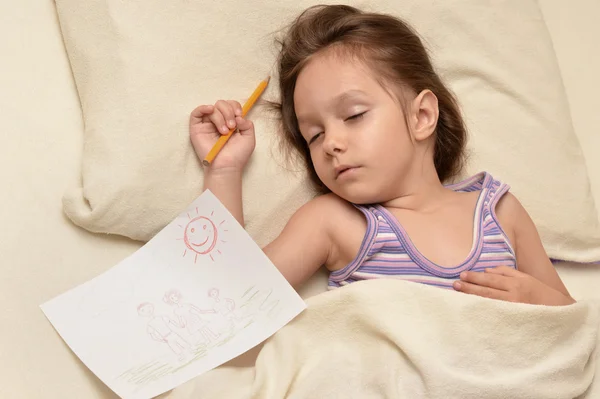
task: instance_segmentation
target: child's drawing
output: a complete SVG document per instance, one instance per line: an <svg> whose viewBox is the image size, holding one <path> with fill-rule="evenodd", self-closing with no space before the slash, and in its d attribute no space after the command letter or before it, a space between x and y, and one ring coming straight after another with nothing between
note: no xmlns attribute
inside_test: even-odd
<svg viewBox="0 0 600 399"><path fill-rule="evenodd" d="M276 317L279 311L280 305L279 300L271 297L273 293L273 289L266 292L259 290L254 286L251 286L241 297L246 301L239 307L238 319L242 319L253 318L254 316L263 314L270 318Z"/></svg>
<svg viewBox="0 0 600 399"><path fill-rule="evenodd" d="M187 346L183 348L188 356L179 354L178 363L162 356L131 368L122 373L118 378L126 380L131 383L141 386L181 369L194 362L210 354L214 349L222 346L234 338L245 329L258 322L263 316L267 319L273 318L279 306L279 301L271 298L272 290L261 290L251 285L238 300L242 305L236 309L236 301L231 298L222 297L218 288L210 288L207 293L210 304L206 309L184 301L181 292L176 289L170 289L163 295L163 301L174 308L175 321L165 316L162 320L169 324L172 333L179 338L172 338L173 341L180 338L186 340L181 336L187 331ZM145 303L148 309L140 305L143 312L153 314L152 304Z"/></svg>
<svg viewBox="0 0 600 399"><path fill-rule="evenodd" d="M236 357L259 344L305 309L305 304L243 228L210 191L206 191L141 248L108 271L42 305L43 311L67 344L99 378L124 399L143 399L156 396Z"/></svg>
<svg viewBox="0 0 600 399"><path fill-rule="evenodd" d="M220 292L218 288L212 288L208 291L208 295L211 299L213 304L213 310L224 315L229 315L235 308L235 301L230 298L226 298L220 299Z"/></svg>
<svg viewBox="0 0 600 399"><path fill-rule="evenodd" d="M208 295L212 303L212 309L214 313L220 315L221 319L221 323L220 330L227 330L231 331L235 328L235 324L236 318L234 311L236 305L234 300L230 298L220 298L220 292L218 288L212 288L208 291Z"/></svg>
<svg viewBox="0 0 600 399"><path fill-rule="evenodd" d="M146 302L139 305L137 309L139 316L149 318L147 325L147 332L154 340L165 343L169 346L172 351L177 355L179 360L185 360L185 352L191 349L190 343L188 342L173 329L179 327L173 320L166 316L154 316L154 305L148 302Z"/></svg>
<svg viewBox="0 0 600 399"><path fill-rule="evenodd" d="M174 313L181 328L186 328L187 332L194 340L194 342L202 341L207 344L209 344L216 340L218 336L210 327L210 320L204 315L216 312L213 309L203 310L190 303L182 303L182 295L177 289L170 289L163 297L164 302L174 307Z"/></svg>
<svg viewBox="0 0 600 399"><path fill-rule="evenodd" d="M216 225L211 218L204 216L197 216L193 218L187 213L189 221L185 227L180 225L183 229L183 237L177 240L183 240L186 247L184 251L183 256L185 257L189 249L194 255L194 264L198 259L198 255L208 255L214 263L213 252L221 254L218 244L227 242L220 238L220 232L226 232L229 231L220 227L225 223L225 219ZM196 215L199 215L199 211L196 207ZM209 216L214 217L214 211Z"/></svg>

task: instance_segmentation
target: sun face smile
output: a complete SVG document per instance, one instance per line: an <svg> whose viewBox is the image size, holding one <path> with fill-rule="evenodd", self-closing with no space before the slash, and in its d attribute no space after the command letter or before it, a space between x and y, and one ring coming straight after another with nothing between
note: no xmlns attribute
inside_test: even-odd
<svg viewBox="0 0 600 399"><path fill-rule="evenodd" d="M212 221L208 217L200 216L191 220L186 227L184 233L184 242L188 248L200 254L204 254L210 252L214 247L218 238L218 230Z"/></svg>
<svg viewBox="0 0 600 399"><path fill-rule="evenodd" d="M202 246L206 243L208 242L209 237L207 237L203 242L198 244L196 243L191 242L192 245L198 247Z"/></svg>
<svg viewBox="0 0 600 399"><path fill-rule="evenodd" d="M223 221L217 226L210 217L204 216L197 216L193 218L188 214L189 221L185 227L180 225L183 229L183 240L186 247L183 256L185 256L190 249L195 256L194 262L196 262L199 255L208 255L214 261L212 253L215 252L221 254L220 250L217 248L218 244L225 241L219 239L220 234L219 227L226 221ZM213 217L214 211L210 216ZM198 214L198 208L195 213ZM223 228L221 231L226 232Z"/></svg>

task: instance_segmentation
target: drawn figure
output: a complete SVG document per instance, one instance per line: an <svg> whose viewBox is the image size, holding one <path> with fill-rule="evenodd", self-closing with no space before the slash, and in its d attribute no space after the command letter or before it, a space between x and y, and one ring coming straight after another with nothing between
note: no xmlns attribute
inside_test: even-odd
<svg viewBox="0 0 600 399"><path fill-rule="evenodd" d="M140 304L137 309L139 316L149 318L147 326L147 332L154 340L166 343L175 354L178 355L179 360L185 360L185 352L191 350L190 344L173 329L179 326L166 316L154 316L154 305L148 302L145 302Z"/></svg>
<svg viewBox="0 0 600 399"><path fill-rule="evenodd" d="M208 296L210 297L212 304L212 310L223 317L224 330L225 329L230 331L234 329L236 320L236 316L234 312L236 307L234 299L228 298L220 298L220 294L219 289L215 288L211 288L208 292Z"/></svg>
<svg viewBox="0 0 600 399"><path fill-rule="evenodd" d="M199 334L201 337L207 344L213 342L218 336L213 332L209 326L209 320L203 319L204 314L212 314L216 313L213 309L203 310L190 303L181 303L182 295L177 289L171 289L164 294L163 301L169 305L174 307L174 314L176 315L178 324L182 328L186 328L189 334L195 337Z"/></svg>
<svg viewBox="0 0 600 399"><path fill-rule="evenodd" d="M225 220L221 221L218 226L213 221L210 217L202 216L197 216L193 218L188 214L189 221L185 227L180 225L183 229L183 240L186 247L183 256L187 254L188 250L191 250L195 256L194 262L196 262L199 255L208 255L214 262L213 252L222 253L217 247L219 243L227 242L219 238L220 234L219 229ZM198 210L196 207L196 214L198 214ZM209 216L213 216L214 212ZM225 232L228 230L221 230Z"/></svg>

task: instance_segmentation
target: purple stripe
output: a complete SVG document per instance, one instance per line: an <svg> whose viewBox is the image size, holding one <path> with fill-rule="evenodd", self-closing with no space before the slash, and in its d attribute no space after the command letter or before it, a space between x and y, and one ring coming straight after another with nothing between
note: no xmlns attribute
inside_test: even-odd
<svg viewBox="0 0 600 399"><path fill-rule="evenodd" d="M377 243L393 244L398 247L401 248L401 246L398 242L397 237L393 236L395 237L385 238L377 238Z"/></svg>
<svg viewBox="0 0 600 399"><path fill-rule="evenodd" d="M484 243L484 250L489 249L494 249L501 248L506 249L507 247L507 246L504 241L490 242L489 241Z"/></svg>
<svg viewBox="0 0 600 399"><path fill-rule="evenodd" d="M356 272L368 274L377 274L396 275L400 275L404 276L406 275L431 276L431 274L419 268L410 270L404 269L383 268L364 266L360 266Z"/></svg>
<svg viewBox="0 0 600 399"><path fill-rule="evenodd" d="M382 248L382 250L378 252L387 254L398 255L407 254L403 247L397 247L389 248L385 247L387 248Z"/></svg>
<svg viewBox="0 0 600 399"><path fill-rule="evenodd" d="M512 258L512 255L508 249L509 248L504 246L502 247L492 247L484 246L484 249L482 250L482 254L487 253L500 253L507 252Z"/></svg>
<svg viewBox="0 0 600 399"><path fill-rule="evenodd" d="M385 266L388 265L397 265L402 266L405 264L412 265L416 264L410 259L401 259L403 260L395 259L386 259L376 258L372 258L363 262L363 264L380 263Z"/></svg>
<svg viewBox="0 0 600 399"><path fill-rule="evenodd" d="M496 235L501 234L501 231L494 222L494 227L489 228L485 231L486 235Z"/></svg>

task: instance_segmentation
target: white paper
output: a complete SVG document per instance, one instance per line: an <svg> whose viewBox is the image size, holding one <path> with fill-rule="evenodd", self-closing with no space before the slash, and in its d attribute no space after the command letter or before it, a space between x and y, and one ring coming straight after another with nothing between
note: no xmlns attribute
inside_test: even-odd
<svg viewBox="0 0 600 399"><path fill-rule="evenodd" d="M85 365L119 396L129 399L154 397L236 357L264 341L305 309L303 301L235 219L210 191L206 191L150 241L135 253L101 275L41 305L43 312L64 340Z"/></svg>

